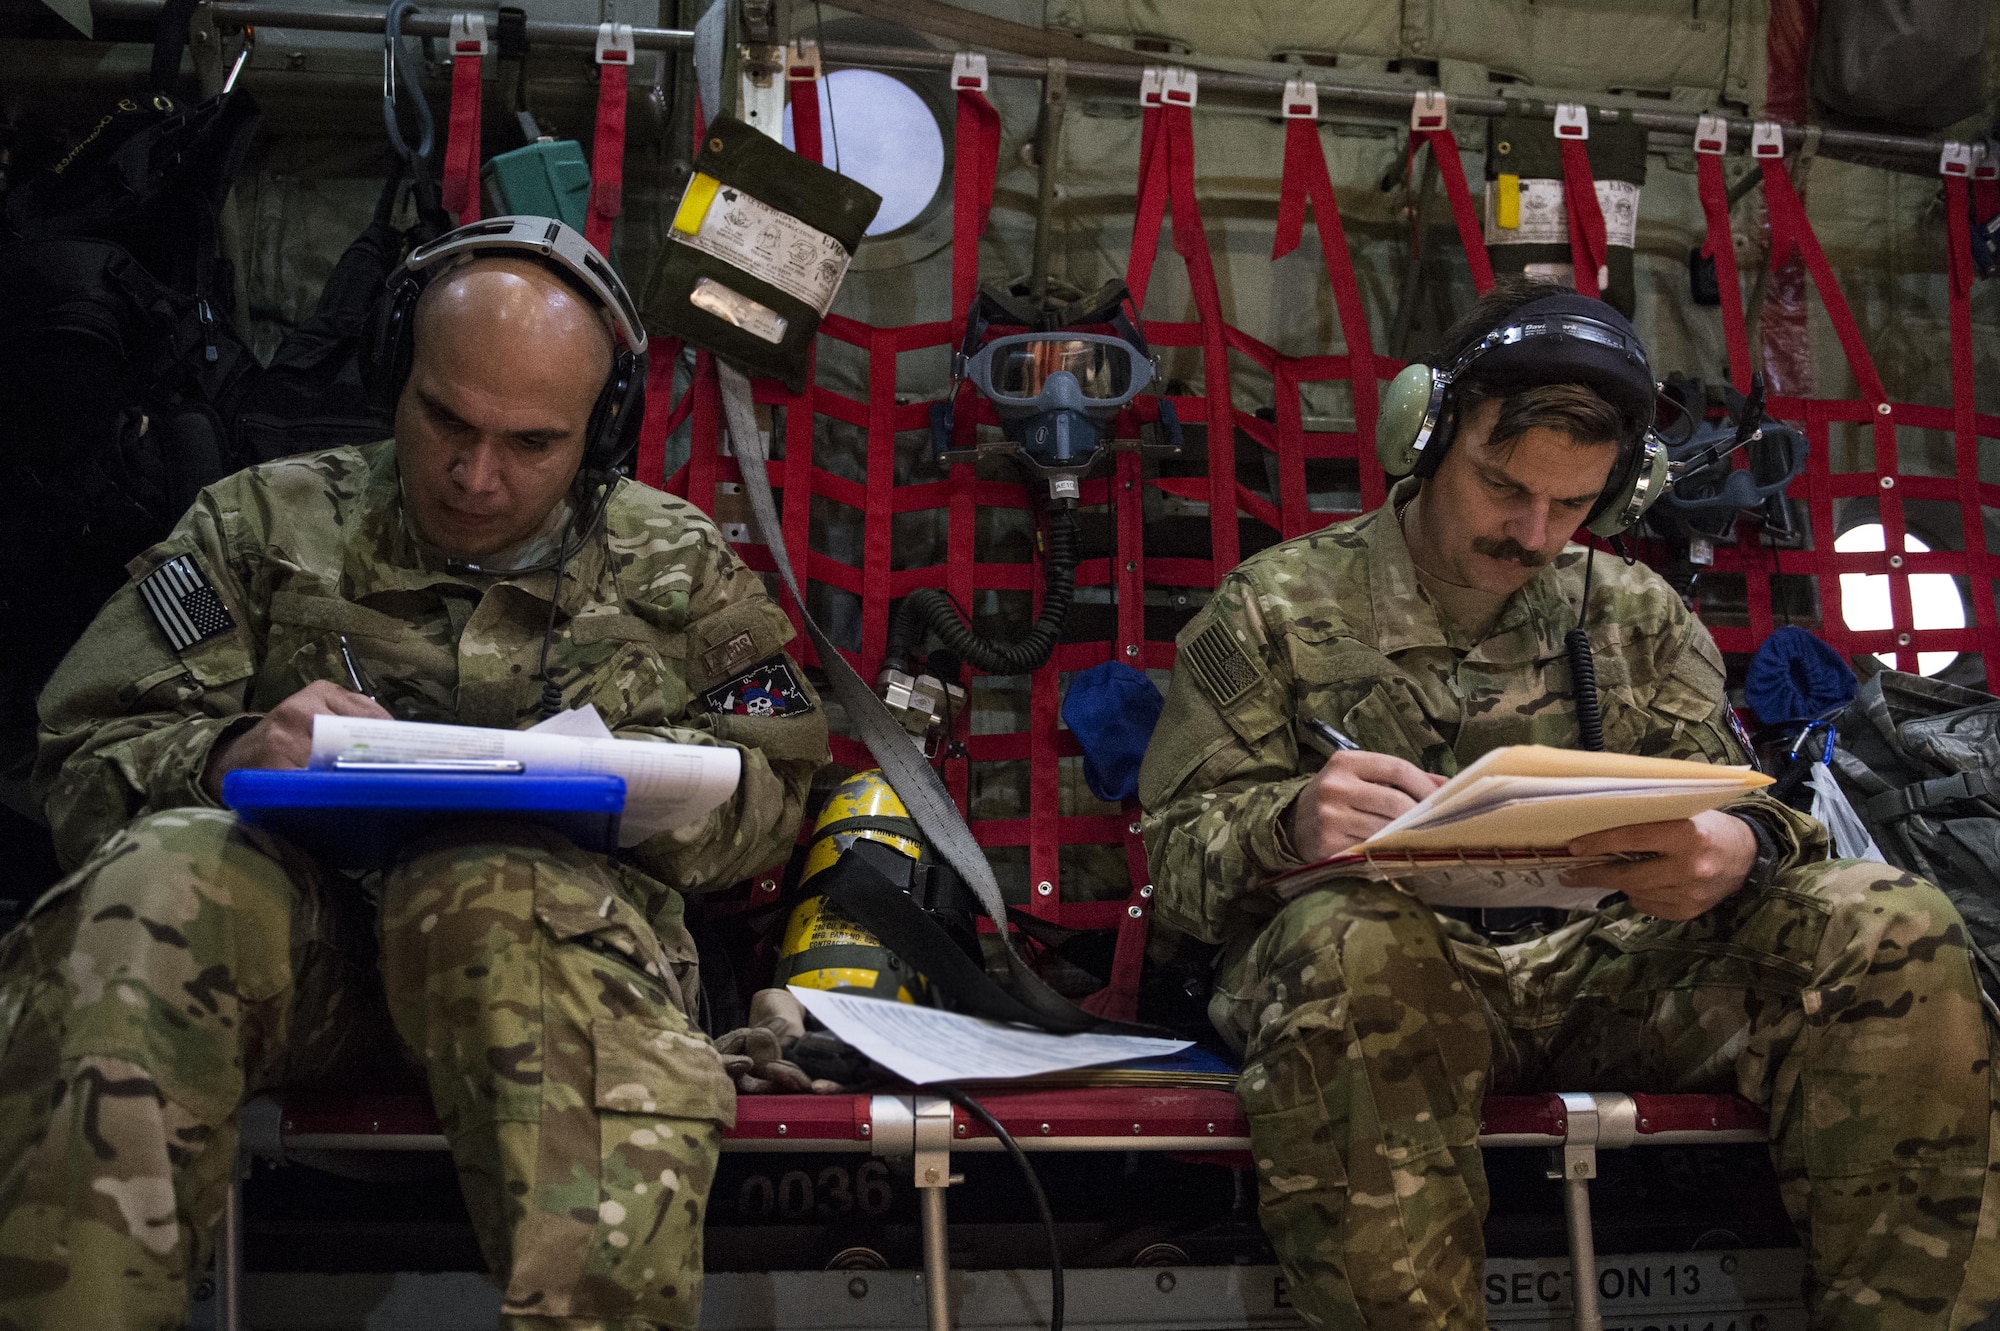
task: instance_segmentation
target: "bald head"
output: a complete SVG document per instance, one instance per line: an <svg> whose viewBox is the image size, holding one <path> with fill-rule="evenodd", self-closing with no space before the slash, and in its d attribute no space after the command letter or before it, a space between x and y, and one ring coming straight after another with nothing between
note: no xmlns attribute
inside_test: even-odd
<svg viewBox="0 0 2000 1331"><path fill-rule="evenodd" d="M421 294L414 314L412 370L396 412L397 453L411 516L426 539L452 556L474 560L505 550L539 531L574 479L583 455L589 418L611 370L615 341L604 312L556 273L528 258L478 258L437 277Z"/></svg>

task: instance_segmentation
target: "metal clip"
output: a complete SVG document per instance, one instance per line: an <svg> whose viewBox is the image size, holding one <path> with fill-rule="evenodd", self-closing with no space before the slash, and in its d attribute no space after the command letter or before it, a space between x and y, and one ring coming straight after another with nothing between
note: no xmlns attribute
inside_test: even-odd
<svg viewBox="0 0 2000 1331"><path fill-rule="evenodd" d="M1142 106L1150 108L1160 106L1164 70L1158 66L1146 66L1142 73L1139 98Z"/></svg>
<svg viewBox="0 0 2000 1331"><path fill-rule="evenodd" d="M824 67L818 42L811 39L797 39L787 47L786 59L787 77L790 82L813 82L822 77Z"/></svg>
<svg viewBox="0 0 2000 1331"><path fill-rule="evenodd" d="M956 91L971 91L984 94L989 90L990 83L988 59L985 55L971 52L959 52L954 55L950 78L951 87Z"/></svg>
<svg viewBox="0 0 2000 1331"><path fill-rule="evenodd" d="M1694 152L1720 156L1728 151L1729 123L1725 116L1703 115L1698 118L1694 139Z"/></svg>
<svg viewBox="0 0 2000 1331"><path fill-rule="evenodd" d="M1977 180L1988 181L2000 179L2000 145L1989 141L1972 144L1972 179Z"/></svg>
<svg viewBox="0 0 2000 1331"><path fill-rule="evenodd" d="M1198 82L1196 72L1185 67L1168 67L1162 71L1161 100L1163 104L1190 108L1196 105Z"/></svg>
<svg viewBox="0 0 2000 1331"><path fill-rule="evenodd" d="M1782 158L1784 154L1784 128L1781 123L1773 121L1758 121L1753 125L1751 150L1753 158L1761 159Z"/></svg>
<svg viewBox="0 0 2000 1331"><path fill-rule="evenodd" d="M1939 164L1939 175L1950 177L1970 178L1973 170L1973 154L1970 142L1948 141L1943 144Z"/></svg>
<svg viewBox="0 0 2000 1331"><path fill-rule="evenodd" d="M458 13L451 16L448 39L451 53L454 57L463 56L484 57L490 53L491 45L488 39L485 15L477 13Z"/></svg>
<svg viewBox="0 0 2000 1331"><path fill-rule="evenodd" d="M614 64L629 66L635 63L636 52L632 24L606 22L599 25L596 47L596 60L599 65Z"/></svg>
<svg viewBox="0 0 2000 1331"><path fill-rule="evenodd" d="M1286 82L1281 99L1281 109L1284 119L1295 119L1316 120L1318 113L1318 96L1316 83L1305 79L1293 79Z"/></svg>
<svg viewBox="0 0 2000 1331"><path fill-rule="evenodd" d="M1448 126L1447 95L1441 90L1420 90L1414 94L1410 126L1414 132L1435 132L1445 130Z"/></svg>
<svg viewBox="0 0 2000 1331"><path fill-rule="evenodd" d="M1554 122L1554 134L1557 139L1585 140L1589 138L1588 107L1579 103L1558 103L1555 109Z"/></svg>

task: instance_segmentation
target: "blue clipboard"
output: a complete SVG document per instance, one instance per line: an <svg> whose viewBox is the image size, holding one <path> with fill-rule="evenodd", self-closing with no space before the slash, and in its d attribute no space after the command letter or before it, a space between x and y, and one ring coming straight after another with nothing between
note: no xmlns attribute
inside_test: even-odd
<svg viewBox="0 0 2000 1331"><path fill-rule="evenodd" d="M495 817L532 820L560 831L584 851L615 853L626 791L623 778L607 775L539 776L521 774L247 769L236 769L224 775L222 802L250 823L282 836L331 866L345 870L386 867L409 842L443 824L463 819Z"/></svg>

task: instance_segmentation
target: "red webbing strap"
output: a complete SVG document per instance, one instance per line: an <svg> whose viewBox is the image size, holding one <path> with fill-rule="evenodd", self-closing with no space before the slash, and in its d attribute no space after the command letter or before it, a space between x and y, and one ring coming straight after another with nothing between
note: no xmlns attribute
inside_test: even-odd
<svg viewBox="0 0 2000 1331"><path fill-rule="evenodd" d="M1731 382L1738 392L1748 394L1753 367L1747 337L1746 319L1729 213L1727 187L1720 154L1700 152L1696 154L1699 195L1706 220L1706 237L1702 252L1715 263Z"/></svg>
<svg viewBox="0 0 2000 1331"><path fill-rule="evenodd" d="M1891 555L1901 556L1905 549L1905 523L1902 500L1894 485L1899 469L1894 412L1847 301L1816 237L1781 157L1760 158L1771 232L1770 266L1775 269L1794 252L1800 257L1818 289L1824 307L1858 385L1860 396L1872 412L1876 472L1884 483L1878 500L1885 544L1876 569L1855 570L1853 555L1834 557L1830 543L1816 554L1822 597L1833 603L1824 617L1827 629L1846 625L1840 602L1838 570L1877 572L1888 576L1892 624L1903 630L1914 623L1907 572L1889 565ZM1916 653L1901 646L1896 653L1897 669L1916 673Z"/></svg>
<svg viewBox="0 0 2000 1331"><path fill-rule="evenodd" d="M1455 134L1448 128L1412 135L1412 143L1419 137L1428 144L1439 167L1455 222L1467 257L1476 291L1482 296L1494 286L1494 277L1490 257L1484 242L1482 220L1470 194Z"/></svg>
<svg viewBox="0 0 2000 1331"><path fill-rule="evenodd" d="M2000 213L2000 182L1993 179L1977 179L1972 184L1973 218L1982 226Z"/></svg>
<svg viewBox="0 0 2000 1331"><path fill-rule="evenodd" d="M1085 998L1080 1004L1086 1011L1112 1020L1136 1021L1153 891L1142 839L1136 830L1140 825L1141 809L1136 798L1124 802L1123 813L1126 820L1123 842L1131 887L1123 917L1118 920L1111 971L1106 987Z"/></svg>
<svg viewBox="0 0 2000 1331"><path fill-rule="evenodd" d="M815 162L824 162L819 85L816 68L811 62L796 61L788 64L789 100L792 112L793 151Z"/></svg>
<svg viewBox="0 0 2000 1331"><path fill-rule="evenodd" d="M1173 247L1185 263L1199 321L1203 348L1203 401L1206 411L1207 462L1213 561L1216 577L1240 562L1234 458L1234 423L1225 328L1214 269L1195 195L1191 113L1186 106L1166 105L1147 110L1146 119L1156 122L1151 133L1152 159L1143 170L1126 281L1136 309L1142 309L1158 242L1158 229L1171 201Z"/></svg>
<svg viewBox="0 0 2000 1331"><path fill-rule="evenodd" d="M1974 375L1974 349L1970 297L1974 276L1970 239L1971 199L1967 181L1960 176L1944 177L1952 395L1952 425L1962 529L1965 534L1968 573L1979 567L1972 553L1982 548L1985 525L1980 495L1980 477ZM2000 677L2000 624L1996 624L1994 603L1981 595L1969 597L1990 685ZM1972 586L1980 586L1984 579L1972 578Z"/></svg>
<svg viewBox="0 0 2000 1331"><path fill-rule="evenodd" d="M999 113L981 92L963 90L958 93L955 141L952 295L951 315L954 320L961 320L976 294L979 265L979 238L987 229L997 177L997 161L1001 138Z"/></svg>
<svg viewBox="0 0 2000 1331"><path fill-rule="evenodd" d="M678 403L672 399L674 370L679 361L681 345L680 339L658 336L649 340L649 362L645 404L634 467L636 479L645 484L658 487L665 484L664 466L666 441L692 412L693 392L683 393Z"/></svg>
<svg viewBox="0 0 2000 1331"><path fill-rule="evenodd" d="M609 256L614 221L622 210L622 162L625 146L629 69L635 54L629 25L606 24L601 27L597 55L600 83L592 150L590 199L585 231L587 241L601 254Z"/></svg>
<svg viewBox="0 0 2000 1331"><path fill-rule="evenodd" d="M1563 164L1565 207L1576 290L1586 297L1597 298L1601 295L1602 279L1608 279L1605 226L1589 161L1586 141L1575 138L1562 138L1559 145Z"/></svg>
<svg viewBox="0 0 2000 1331"><path fill-rule="evenodd" d="M1356 433L1366 454L1375 437L1379 387L1371 334L1315 120L1296 118L1287 120L1285 156L1272 258L1281 258L1300 244L1308 201L1317 220L1322 252L1347 348ZM1291 460L1302 476L1303 457ZM1288 459L1280 452L1281 475Z"/></svg>
<svg viewBox="0 0 2000 1331"><path fill-rule="evenodd" d="M460 226L480 219L481 111L482 70L484 49L483 16L469 16L479 19L478 37L452 38L452 90L445 161L441 186L442 207L454 214Z"/></svg>

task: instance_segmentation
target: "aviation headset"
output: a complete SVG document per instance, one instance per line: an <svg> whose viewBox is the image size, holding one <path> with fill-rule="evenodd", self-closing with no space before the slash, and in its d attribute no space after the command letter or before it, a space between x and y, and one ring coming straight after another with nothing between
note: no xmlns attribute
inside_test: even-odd
<svg viewBox="0 0 2000 1331"><path fill-rule="evenodd" d="M370 356L371 379L391 411L410 375L414 352L414 318L419 299L431 280L472 256L527 255L550 267L592 298L610 317L617 332L612 368L588 418L580 474L608 476L625 465L637 448L648 371L647 338L640 316L621 278L581 234L554 218L510 214L464 225L414 249L388 280L389 296L380 318Z"/></svg>
<svg viewBox="0 0 2000 1331"><path fill-rule="evenodd" d="M1618 458L1583 525L1595 535L1609 538L1630 528L1668 489L1668 449L1655 429L1657 390L1641 340L1626 318L1602 301L1567 292L1529 301L1443 367L1415 363L1401 371L1387 388L1378 420L1377 457L1388 475L1433 476L1454 440L1460 422L1457 386L1468 381L1503 385L1510 391L1551 384L1580 384L1593 390L1617 410L1621 423Z"/></svg>

